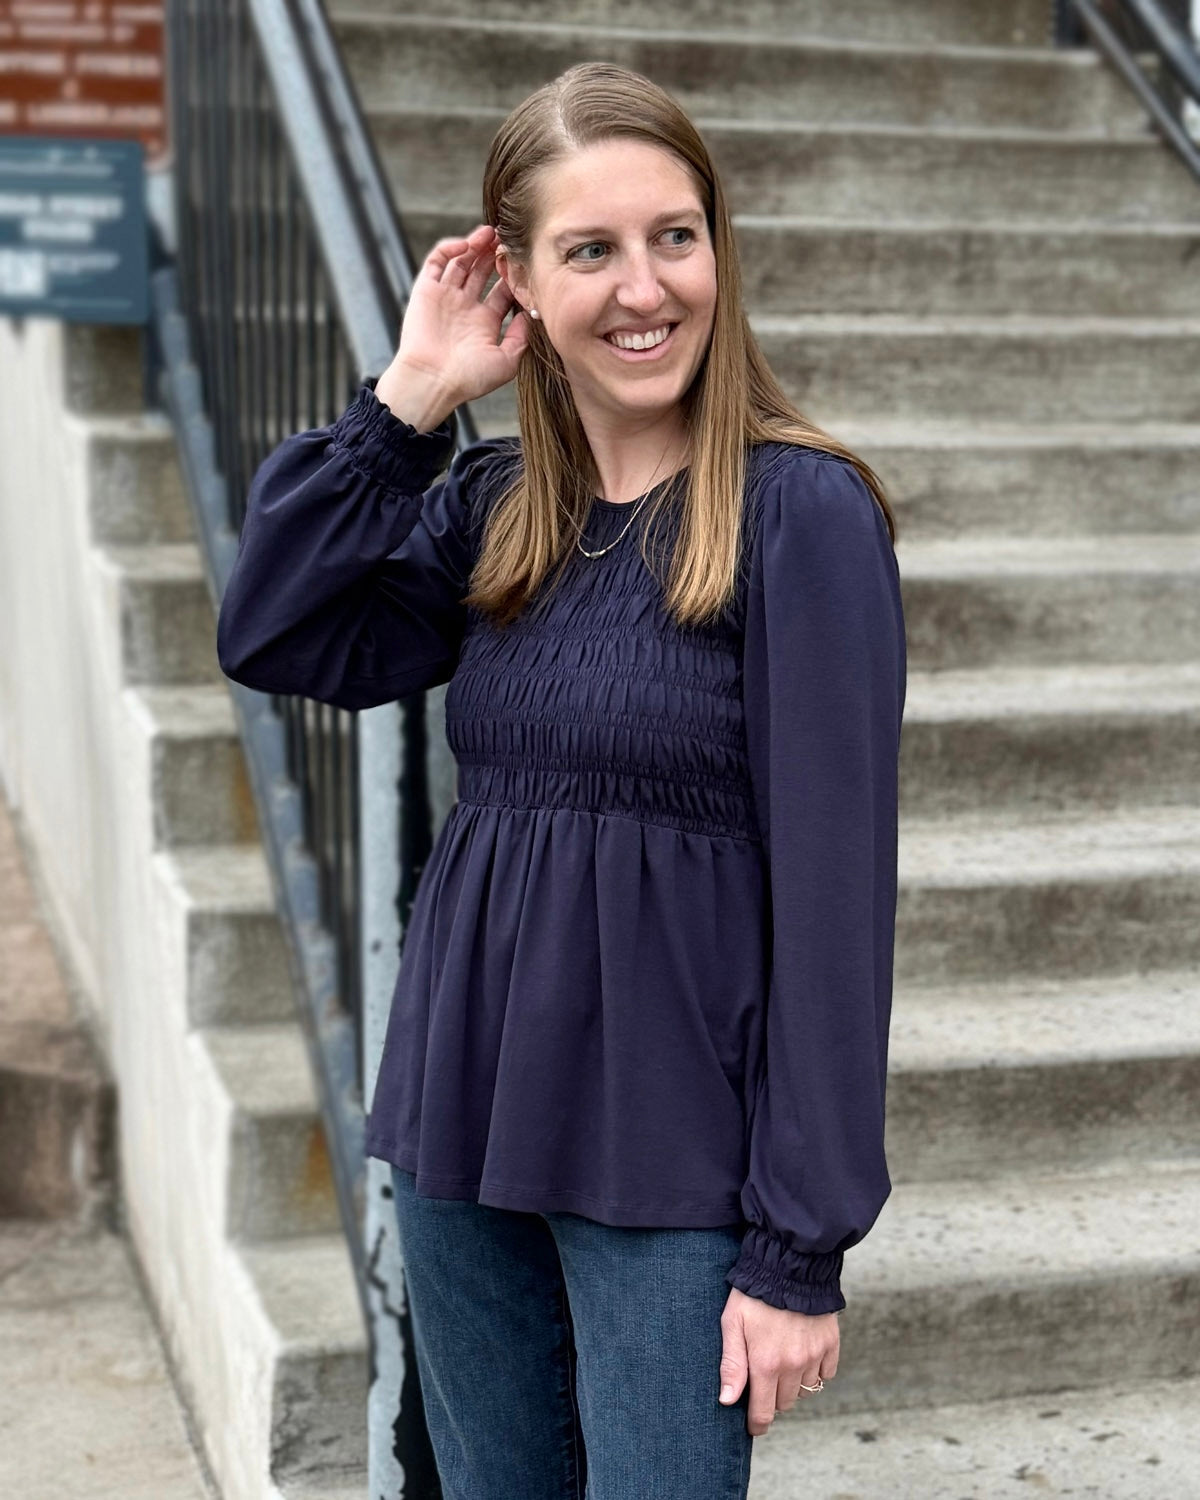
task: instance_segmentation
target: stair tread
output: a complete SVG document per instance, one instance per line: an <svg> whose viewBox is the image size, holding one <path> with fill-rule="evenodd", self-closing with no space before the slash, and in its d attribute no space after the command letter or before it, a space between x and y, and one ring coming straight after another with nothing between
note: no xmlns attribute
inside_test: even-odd
<svg viewBox="0 0 1200 1500"><path fill-rule="evenodd" d="M756 335L807 335L820 334L871 335L886 334L928 338L967 334L993 337L1011 335L1066 339L1099 334L1167 338L1194 338L1200 336L1200 317L1185 318L1177 314L1153 317L1121 314L1035 314L1026 312L982 315L975 313L925 313L918 315L890 312L854 314L839 312L813 312L805 313L755 313L749 318Z"/></svg>
<svg viewBox="0 0 1200 1500"><path fill-rule="evenodd" d="M195 542L136 544L105 544L98 550L120 571L133 578L146 581L199 580L204 578L203 558Z"/></svg>
<svg viewBox="0 0 1200 1500"><path fill-rule="evenodd" d="M140 685L130 689L131 695L138 701L155 731L162 735L179 739L190 738L231 737L237 734L236 718L229 690L223 681L218 682L175 685Z"/></svg>
<svg viewBox="0 0 1200 1500"><path fill-rule="evenodd" d="M691 117L701 133L760 135L766 137L811 135L821 137L907 138L918 140L948 140L995 145L1101 146L1115 150L1134 150L1162 155L1162 141L1154 132L1109 134L1102 131L1063 127L1054 129L1003 124L994 126L909 124L897 122L826 122L772 117L760 119L692 112ZM479 122L484 128L500 124L509 111L500 106L439 101L437 105L392 103L370 108L368 118L376 126L407 120L452 119Z"/></svg>
<svg viewBox="0 0 1200 1500"><path fill-rule="evenodd" d="M910 449L919 452L960 450L966 454L987 453L997 447L1035 451L1082 447L1100 452L1131 453L1148 447L1185 450L1200 449L1200 423L1133 423L1116 428L1110 423L949 422L944 420L874 419L868 421L847 417L838 421L832 434L852 448L865 446ZM502 422L481 417L477 402L473 408L481 435L489 438L516 436L515 417L506 415Z"/></svg>
<svg viewBox="0 0 1200 1500"><path fill-rule="evenodd" d="M802 1402L774 1421L768 1442L755 1444L755 1488L763 1496L793 1494L796 1474L803 1473L805 1493L824 1496L920 1496L922 1500L1021 1500L1031 1492L1122 1497L1126 1500L1154 1500L1191 1491L1200 1459L1193 1418L1200 1407L1200 1380L1122 1381L1083 1391L1065 1391L893 1411L865 1410L822 1417L818 1430L808 1425L811 1410ZM355 1496L366 1500L365 1480Z"/></svg>
<svg viewBox="0 0 1200 1500"><path fill-rule="evenodd" d="M987 719L1032 717L1052 719L1099 714L1139 715L1200 711L1200 662L1142 664L1083 663L1066 666L1000 666L939 671L909 670L904 721L941 722Z"/></svg>
<svg viewBox="0 0 1200 1500"><path fill-rule="evenodd" d="M303 1030L298 1020L265 1023L203 1027L195 1034L207 1049L231 1100L242 1113L259 1118L270 1116L310 1116L318 1110L318 1096Z"/></svg>
<svg viewBox="0 0 1200 1500"><path fill-rule="evenodd" d="M282 1354L320 1355L332 1352L365 1350L367 1341L347 1244L340 1234L302 1236L235 1247L280 1341Z"/></svg>
<svg viewBox="0 0 1200 1500"><path fill-rule="evenodd" d="M260 844L253 843L177 846L158 852L153 858L169 880L182 891L189 905L212 911L239 912L275 911L275 904L267 858Z"/></svg>
<svg viewBox="0 0 1200 1500"><path fill-rule="evenodd" d="M1078 238L1081 252L1099 237L1136 240L1151 238L1194 240L1200 236L1196 221L1161 219L1141 220L1131 223L1071 215L1069 219L1039 217L967 218L934 215L906 218L899 216L855 218L852 214L830 216L818 214L762 213L740 210L730 213L734 228L811 231L858 232L881 236L917 236L925 238L959 235L980 236L984 235L1011 236L1039 233Z"/></svg>
<svg viewBox="0 0 1200 1500"><path fill-rule="evenodd" d="M868 1294L896 1296L908 1290L974 1283L986 1284L990 1294L1038 1280L1060 1281L1115 1272L1149 1274L1184 1265L1200 1272L1200 1158L1193 1164L1139 1162L1134 1170L992 1176L984 1180L897 1183L866 1240L847 1252L843 1282L847 1297Z"/></svg>
<svg viewBox="0 0 1200 1500"><path fill-rule="evenodd" d="M785 33L748 27L735 29L712 27L632 26L606 20L594 23L572 20L503 19L428 15L397 15L356 8L352 4L338 7L331 20L335 28L367 27L375 34L397 33L406 37L417 27L426 26L473 35L548 37L559 35L595 40L609 37L648 43L709 43L726 47L753 48L769 47L773 51L812 52L825 57L847 54L875 57L993 62L1012 68L1034 66L1067 73L1100 73L1103 63L1095 53L1032 46L888 40Z"/></svg>
<svg viewBox="0 0 1200 1500"><path fill-rule="evenodd" d="M899 535L896 550L904 575L914 578L977 578L1006 574L1061 577L1073 574L1193 573L1200 570L1200 532L1134 533L1086 535L1016 536L973 532L955 537L913 538Z"/></svg>
<svg viewBox="0 0 1200 1500"><path fill-rule="evenodd" d="M1197 980L1193 970L1167 971L1049 981L1038 979L955 986L897 987L893 1000L889 1050L889 1073L1078 1063L1129 1058L1163 1058L1200 1054L1200 1006L1196 1006Z"/></svg>
<svg viewBox="0 0 1200 1500"><path fill-rule="evenodd" d="M947 818L901 818L899 845L899 877L902 885L975 886L1038 884L1053 880L1098 880L1200 873L1200 807L1171 806L1107 812L1098 810L1003 820L991 814Z"/></svg>

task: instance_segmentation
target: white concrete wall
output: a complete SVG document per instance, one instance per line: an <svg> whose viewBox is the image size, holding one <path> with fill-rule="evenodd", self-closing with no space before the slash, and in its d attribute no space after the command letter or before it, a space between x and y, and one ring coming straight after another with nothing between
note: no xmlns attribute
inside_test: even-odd
<svg viewBox="0 0 1200 1500"><path fill-rule="evenodd" d="M104 623L109 602L97 587L89 533L85 476L86 429L63 409L64 329L48 319L28 319L21 330L11 318L0 318L0 771L9 800L18 807L33 840L76 969L109 1047L114 1018L110 1006L124 962L121 922L114 917L114 868L122 843L115 826L113 785L128 771L119 761L119 733L114 739L113 706L121 688L115 641Z"/></svg>
<svg viewBox="0 0 1200 1500"><path fill-rule="evenodd" d="M154 732L137 689L122 685L120 580L107 550L93 545L89 529L88 439L95 420L66 410L71 334L49 320L30 321L21 333L0 317L0 777L30 836L59 928L117 1087L119 1201L165 1335L174 1370L227 1500L267 1500L276 1493L267 1474L273 1359L249 1359L237 1334L263 1317L258 1296L226 1238L225 1194L231 1105L187 1010L187 896L172 882L170 855L155 850L150 782ZM276 1333L265 1326L256 1347L269 1349ZM101 387L108 371L92 371Z"/></svg>

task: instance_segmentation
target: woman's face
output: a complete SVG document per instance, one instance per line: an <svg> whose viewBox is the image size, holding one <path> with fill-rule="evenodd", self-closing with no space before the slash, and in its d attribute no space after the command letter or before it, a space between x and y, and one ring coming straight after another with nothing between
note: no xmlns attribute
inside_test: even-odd
<svg viewBox="0 0 1200 1500"><path fill-rule="evenodd" d="M638 417L653 419L673 409L692 384L710 342L716 303L716 265L703 208L690 175L672 154L641 142L616 140L588 147L544 169L540 189L541 218L528 267L509 265L502 252L498 260L522 306L536 308L548 337L562 361L581 415L625 424ZM608 335L623 330L658 334L669 326L670 332L664 344L641 352L622 352Z"/></svg>

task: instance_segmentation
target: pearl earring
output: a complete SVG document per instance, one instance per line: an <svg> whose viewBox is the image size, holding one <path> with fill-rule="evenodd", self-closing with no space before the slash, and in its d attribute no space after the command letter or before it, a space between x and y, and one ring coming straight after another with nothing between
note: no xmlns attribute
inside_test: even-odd
<svg viewBox="0 0 1200 1500"><path fill-rule="evenodd" d="M536 309L530 307L529 312L531 319L539 319L539 314Z"/></svg>

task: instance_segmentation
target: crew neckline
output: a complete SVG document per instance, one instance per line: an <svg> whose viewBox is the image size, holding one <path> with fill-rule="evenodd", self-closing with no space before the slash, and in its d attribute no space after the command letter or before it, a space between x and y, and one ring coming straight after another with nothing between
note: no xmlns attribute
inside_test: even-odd
<svg viewBox="0 0 1200 1500"><path fill-rule="evenodd" d="M592 506L602 511L609 512L624 512L637 505L639 501L645 498L672 481L687 473L690 468L690 464L682 467L673 474L653 486L649 490L627 502L614 502L592 495L591 500Z"/></svg>

